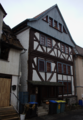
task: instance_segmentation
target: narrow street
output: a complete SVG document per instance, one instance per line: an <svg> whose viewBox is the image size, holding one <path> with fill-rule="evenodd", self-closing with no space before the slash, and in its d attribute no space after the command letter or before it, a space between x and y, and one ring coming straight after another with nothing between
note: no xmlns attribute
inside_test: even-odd
<svg viewBox="0 0 83 120"><path fill-rule="evenodd" d="M83 120L83 109L76 109L78 110L74 110L62 113L53 115L42 116L40 117L31 118L30 120ZM29 120L29 119L28 118L28 120Z"/></svg>

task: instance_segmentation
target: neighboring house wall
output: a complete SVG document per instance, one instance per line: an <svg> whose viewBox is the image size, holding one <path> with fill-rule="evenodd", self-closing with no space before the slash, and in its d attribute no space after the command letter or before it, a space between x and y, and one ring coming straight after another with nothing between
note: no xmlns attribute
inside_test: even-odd
<svg viewBox="0 0 83 120"><path fill-rule="evenodd" d="M77 97L78 101L80 99L82 99L83 89L83 58L81 56L77 56L75 59L75 63L76 77L76 87Z"/></svg>
<svg viewBox="0 0 83 120"><path fill-rule="evenodd" d="M0 58L0 67L1 65L0 70L0 74L4 75L5 73L6 77L8 75L12 76L11 81L11 86L14 85L16 85L16 89L14 92L11 87L10 93L11 91L10 97L11 95L11 102L10 100L11 105L13 105L16 109L17 107L17 99L13 94L13 93L17 96L18 96L18 92L19 86L18 85L20 81L19 80L19 72L20 74L19 66L20 62L19 64L20 57L20 53L21 51L13 49L10 49L8 58L7 62L6 60L1 60Z"/></svg>
<svg viewBox="0 0 83 120"><path fill-rule="evenodd" d="M22 73L21 80L21 84L20 91L27 91L28 88L27 87L28 73L28 61L29 47L29 33L30 29L26 29L26 30L18 34L17 33L17 37L22 45L23 45L24 48L28 50L24 53L22 54L21 55L21 69Z"/></svg>

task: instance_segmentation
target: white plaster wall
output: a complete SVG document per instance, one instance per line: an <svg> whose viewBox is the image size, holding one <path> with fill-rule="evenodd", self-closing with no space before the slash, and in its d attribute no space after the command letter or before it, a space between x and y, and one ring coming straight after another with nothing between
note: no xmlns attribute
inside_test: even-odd
<svg viewBox="0 0 83 120"><path fill-rule="evenodd" d="M59 49L58 51L58 57L60 57L60 53L61 53Z"/></svg>
<svg viewBox="0 0 83 120"><path fill-rule="evenodd" d="M39 41L39 33L37 32L36 31L35 35Z"/></svg>
<svg viewBox="0 0 83 120"><path fill-rule="evenodd" d="M28 29L18 34L17 37L24 48L28 50L23 54L21 54L21 69L22 73L21 80L21 84L20 91L27 91L27 83L28 77L27 79L28 75L28 68L27 70L28 66L28 63L27 65L28 61L28 57L29 43L29 33L30 29Z"/></svg>
<svg viewBox="0 0 83 120"><path fill-rule="evenodd" d="M56 64L54 63L50 64L52 65L52 71L57 72L56 71L56 68L55 71L54 70Z"/></svg>
<svg viewBox="0 0 83 120"><path fill-rule="evenodd" d="M58 80L62 80L62 75L58 74Z"/></svg>
<svg viewBox="0 0 83 120"><path fill-rule="evenodd" d="M49 81L52 82L57 82L56 79L56 74L55 72L51 80Z"/></svg>
<svg viewBox="0 0 83 120"><path fill-rule="evenodd" d="M53 40L53 47L56 43L55 40Z"/></svg>
<svg viewBox="0 0 83 120"><path fill-rule="evenodd" d="M18 76L12 76L11 86L14 85L16 85L16 90L14 92L11 87L11 105L13 105L17 110L18 105L17 107L18 102L16 98L12 93L14 93L17 97L18 95Z"/></svg>
<svg viewBox="0 0 83 120"><path fill-rule="evenodd" d="M37 70L33 70L32 80L35 81L41 81L41 80L38 75L36 71Z"/></svg>
<svg viewBox="0 0 83 120"><path fill-rule="evenodd" d="M43 51L40 46L39 46L37 50L41 52L43 52Z"/></svg>
<svg viewBox="0 0 83 120"><path fill-rule="evenodd" d="M47 51L48 53L51 49L52 48L48 48L47 46Z"/></svg>
<svg viewBox="0 0 83 120"><path fill-rule="evenodd" d="M72 79L71 76L68 76L68 80L71 80Z"/></svg>
<svg viewBox="0 0 83 120"><path fill-rule="evenodd" d="M38 42L34 41L34 50L37 48L38 44Z"/></svg>
<svg viewBox="0 0 83 120"><path fill-rule="evenodd" d="M14 75L18 75L19 73L19 66L20 52L22 52L14 49L10 49L8 59L8 61L6 61L0 60L0 73Z"/></svg>
<svg viewBox="0 0 83 120"><path fill-rule="evenodd" d="M57 57L57 49L54 49L56 55Z"/></svg>
<svg viewBox="0 0 83 120"><path fill-rule="evenodd" d="M74 95L74 78L72 76L72 95Z"/></svg>
<svg viewBox="0 0 83 120"><path fill-rule="evenodd" d="M63 75L63 80L67 80L67 76L65 75Z"/></svg>

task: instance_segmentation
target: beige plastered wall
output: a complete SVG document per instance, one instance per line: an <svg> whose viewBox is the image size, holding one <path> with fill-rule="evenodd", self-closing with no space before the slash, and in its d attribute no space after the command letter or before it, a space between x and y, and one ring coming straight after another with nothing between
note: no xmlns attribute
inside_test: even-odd
<svg viewBox="0 0 83 120"><path fill-rule="evenodd" d="M77 97L78 101L80 99L82 99L83 89L83 57L79 56L78 55L75 59L75 68L76 74L75 72L76 78L76 89Z"/></svg>

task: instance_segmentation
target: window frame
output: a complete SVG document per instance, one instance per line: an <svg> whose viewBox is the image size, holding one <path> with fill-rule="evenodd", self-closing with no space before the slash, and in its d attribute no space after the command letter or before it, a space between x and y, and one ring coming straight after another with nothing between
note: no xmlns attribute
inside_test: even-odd
<svg viewBox="0 0 83 120"><path fill-rule="evenodd" d="M52 39L51 38L47 37L46 42L46 46L52 48ZM51 46L48 46L47 42L48 38L51 42Z"/></svg>
<svg viewBox="0 0 83 120"><path fill-rule="evenodd" d="M48 16L46 16L42 19L46 22L48 22ZM46 21L45 19L46 17Z"/></svg>
<svg viewBox="0 0 83 120"><path fill-rule="evenodd" d="M71 94L72 94L72 81L69 81L65 80L67 81L58 80L58 82L63 84L66 83L67 83L67 91L68 92L64 93L64 87L63 89L63 95ZM69 92L69 88L68 83L71 83L71 92ZM61 95L62 95L62 94L59 94L59 86L58 89L58 94Z"/></svg>
<svg viewBox="0 0 83 120"><path fill-rule="evenodd" d="M50 16L49 19L49 26L53 27L53 20ZM51 25L50 23L51 21Z"/></svg>
<svg viewBox="0 0 83 120"><path fill-rule="evenodd" d="M54 20L54 28L57 28L57 22L58 21Z"/></svg>
<svg viewBox="0 0 83 120"><path fill-rule="evenodd" d="M61 62L57 62L57 67L58 73L63 73L63 65ZM61 69L62 72L59 72L58 64L61 64L61 67L62 71Z"/></svg>
<svg viewBox="0 0 83 120"><path fill-rule="evenodd" d="M65 53L65 45L61 43L61 52ZM62 50L62 46L64 46L64 51Z"/></svg>
<svg viewBox="0 0 83 120"><path fill-rule="evenodd" d="M67 74L67 64L64 64L64 62L62 66L66 65L66 73L64 73L64 67L63 70L63 74Z"/></svg>
<svg viewBox="0 0 83 120"><path fill-rule="evenodd" d="M43 72L45 72L45 60L43 59L38 59L38 67L38 71ZM39 67L39 61L43 61L44 63L44 71L42 71L39 69L40 65Z"/></svg>
<svg viewBox="0 0 83 120"><path fill-rule="evenodd" d="M40 34L40 45L45 46L46 46L46 37L44 35ZM44 44L41 43L41 39L42 35L44 38Z"/></svg>
<svg viewBox="0 0 83 120"><path fill-rule="evenodd" d="M67 64L67 74L70 75L71 75L71 66ZM70 73L68 73L68 65L70 68Z"/></svg>
<svg viewBox="0 0 83 120"><path fill-rule="evenodd" d="M59 27L58 29L61 33L61 24L59 22Z"/></svg>
<svg viewBox="0 0 83 120"><path fill-rule="evenodd" d="M52 63L50 61L46 61L46 72L48 72L50 71L47 71L47 63L51 63L50 64ZM52 65L51 66L50 70L51 69L50 73L51 71L52 73Z"/></svg>
<svg viewBox="0 0 83 120"><path fill-rule="evenodd" d="M68 54L69 54L69 47L67 46L65 46L65 53ZM68 47L68 53L67 51L66 47L67 49Z"/></svg>

